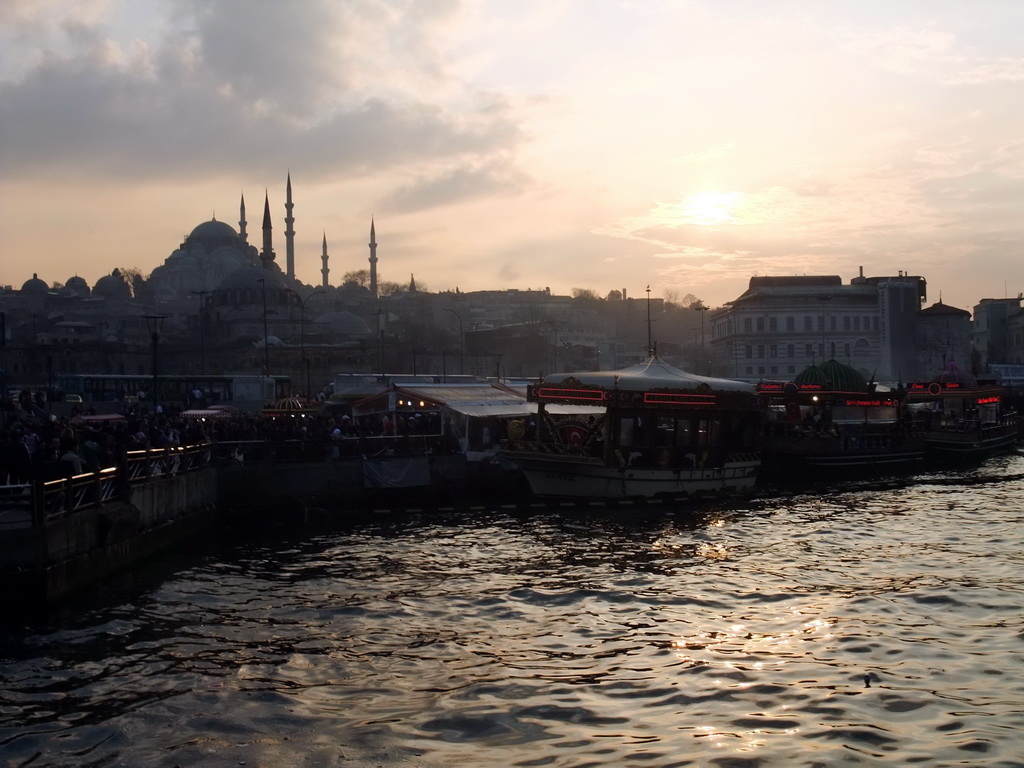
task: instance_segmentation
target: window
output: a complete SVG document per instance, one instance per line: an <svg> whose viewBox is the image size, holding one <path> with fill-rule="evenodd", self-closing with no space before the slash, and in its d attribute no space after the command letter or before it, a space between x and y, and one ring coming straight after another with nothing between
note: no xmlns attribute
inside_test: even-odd
<svg viewBox="0 0 1024 768"><path fill-rule="evenodd" d="M764 318L757 318L756 323L758 333L759 332L764 332L765 329Z"/></svg>
<svg viewBox="0 0 1024 768"><path fill-rule="evenodd" d="M775 375L778 373L778 367L774 365L770 367L770 374Z"/></svg>
<svg viewBox="0 0 1024 768"><path fill-rule="evenodd" d="M873 318L873 330L877 332L879 329L879 319L877 316Z"/></svg>
<svg viewBox="0 0 1024 768"><path fill-rule="evenodd" d="M795 344L787 344L787 353L786 358L792 359L796 357L795 348Z"/></svg>
<svg viewBox="0 0 1024 768"><path fill-rule="evenodd" d="M745 359L751 359L753 355L753 350L752 345L748 344L745 347Z"/></svg>
<svg viewBox="0 0 1024 768"><path fill-rule="evenodd" d="M752 318L744 318L743 323L743 330L748 333L752 332Z"/></svg>
<svg viewBox="0 0 1024 768"><path fill-rule="evenodd" d="M763 376L765 372L765 367L763 366L758 366L758 374Z"/></svg>
<svg viewBox="0 0 1024 768"><path fill-rule="evenodd" d="M751 366L746 366L745 371L747 376L752 376L753 374L753 367Z"/></svg>
<svg viewBox="0 0 1024 768"><path fill-rule="evenodd" d="M858 316L853 318L853 330L859 333L860 329L861 318Z"/></svg>
<svg viewBox="0 0 1024 768"><path fill-rule="evenodd" d="M787 367L787 373L792 374L796 373L795 372L795 366L791 365L790 365L788 366Z"/></svg>
<svg viewBox="0 0 1024 768"><path fill-rule="evenodd" d="M786 317L786 331L791 332L795 331L795 317Z"/></svg>
<svg viewBox="0 0 1024 768"><path fill-rule="evenodd" d="M851 319L848 315L843 318L843 330L847 332L851 330Z"/></svg>
<svg viewBox="0 0 1024 768"><path fill-rule="evenodd" d="M834 331L837 330L837 318L833 316L834 317L830 317L830 330Z"/></svg>
<svg viewBox="0 0 1024 768"><path fill-rule="evenodd" d="M820 333L820 331L824 331L824 317L823 316L817 318L817 329Z"/></svg>
<svg viewBox="0 0 1024 768"><path fill-rule="evenodd" d="M770 317L768 325L770 332L777 332L777 317Z"/></svg>
<svg viewBox="0 0 1024 768"><path fill-rule="evenodd" d="M765 355L765 345L759 344L757 347L757 359L764 359Z"/></svg>
<svg viewBox="0 0 1024 768"><path fill-rule="evenodd" d="M778 358L778 347L775 343L770 346L770 358Z"/></svg>
<svg viewBox="0 0 1024 768"><path fill-rule="evenodd" d="M810 316L804 316L803 321L804 319L804 331L813 331L813 318Z"/></svg>
<svg viewBox="0 0 1024 768"><path fill-rule="evenodd" d="M851 350L849 342L845 342L847 343L844 343L844 349L845 355L849 360Z"/></svg>

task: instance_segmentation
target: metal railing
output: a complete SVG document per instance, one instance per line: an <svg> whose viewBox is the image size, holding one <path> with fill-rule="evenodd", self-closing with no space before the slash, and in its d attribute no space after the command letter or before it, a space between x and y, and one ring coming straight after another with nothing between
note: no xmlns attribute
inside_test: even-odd
<svg viewBox="0 0 1024 768"><path fill-rule="evenodd" d="M213 447L211 443L191 446L128 452L119 466L78 474L63 478L29 484L0 486L0 530L40 526L78 512L125 498L130 485L200 470L213 465Z"/></svg>

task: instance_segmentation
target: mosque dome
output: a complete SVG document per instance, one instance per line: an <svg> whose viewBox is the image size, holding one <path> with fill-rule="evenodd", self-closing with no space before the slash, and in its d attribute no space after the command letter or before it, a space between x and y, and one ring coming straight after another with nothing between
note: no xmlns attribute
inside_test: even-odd
<svg viewBox="0 0 1024 768"><path fill-rule="evenodd" d="M99 279L93 289L94 296L109 299L127 299L131 298L131 289L118 269L115 268L112 273Z"/></svg>
<svg viewBox="0 0 1024 768"><path fill-rule="evenodd" d="M228 240L236 240L239 236L235 229L225 222L218 221L214 219L202 223L195 227L186 239L187 242L193 242L197 241L210 242Z"/></svg>
<svg viewBox="0 0 1024 768"><path fill-rule="evenodd" d="M329 330L331 334L346 336L366 336L371 335L371 330L365 321L351 312L343 311L329 311L317 317L317 324Z"/></svg>
<svg viewBox="0 0 1024 768"><path fill-rule="evenodd" d="M39 295L49 293L49 288L45 281L38 278L38 274L34 273L32 278L25 282L21 288L21 292L27 294Z"/></svg>

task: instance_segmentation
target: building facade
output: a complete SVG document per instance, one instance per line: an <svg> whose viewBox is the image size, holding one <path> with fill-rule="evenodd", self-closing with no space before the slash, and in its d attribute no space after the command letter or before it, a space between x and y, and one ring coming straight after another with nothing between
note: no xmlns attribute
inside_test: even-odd
<svg viewBox="0 0 1024 768"><path fill-rule="evenodd" d="M833 359L853 367L870 380L895 383L925 376L927 364L918 357L922 305L926 298L925 278L902 273L895 276L866 277L862 273L845 284L839 276L752 277L747 292L711 314L710 364L714 375L749 381L768 379L788 380L808 366Z"/></svg>

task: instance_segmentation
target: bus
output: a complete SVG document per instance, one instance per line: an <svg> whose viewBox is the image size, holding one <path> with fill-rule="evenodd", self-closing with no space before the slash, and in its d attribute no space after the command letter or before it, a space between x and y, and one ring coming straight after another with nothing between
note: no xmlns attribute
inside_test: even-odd
<svg viewBox="0 0 1024 768"><path fill-rule="evenodd" d="M242 410L258 410L267 404L288 396L291 392L290 378L285 376L233 375L181 375L163 374L157 376L158 402L166 406L177 405L184 408L194 404L193 392L197 389L203 392L203 405L224 404L232 405ZM76 374L65 374L57 377L57 385L64 395L79 395L84 403L136 402L142 394L149 403L153 401L151 391L155 377L148 375Z"/></svg>

